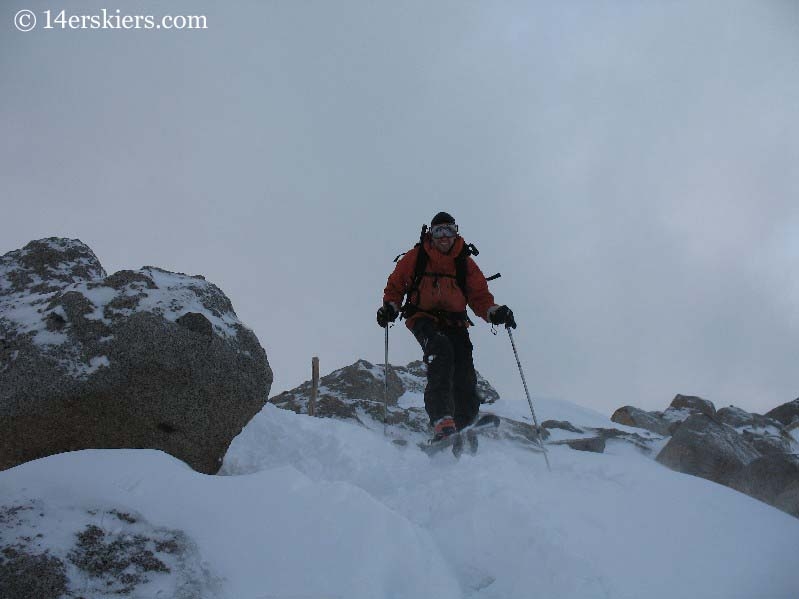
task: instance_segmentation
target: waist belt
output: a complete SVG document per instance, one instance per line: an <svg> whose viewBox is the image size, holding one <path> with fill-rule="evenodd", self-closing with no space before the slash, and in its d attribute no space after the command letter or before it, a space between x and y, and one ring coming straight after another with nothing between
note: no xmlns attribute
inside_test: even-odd
<svg viewBox="0 0 799 599"><path fill-rule="evenodd" d="M444 325L451 326L459 326L468 323L468 325L474 325L466 311L454 312L442 310L422 310L417 305L407 304L402 308L402 314L403 318L408 319L418 314L428 315L434 318Z"/></svg>

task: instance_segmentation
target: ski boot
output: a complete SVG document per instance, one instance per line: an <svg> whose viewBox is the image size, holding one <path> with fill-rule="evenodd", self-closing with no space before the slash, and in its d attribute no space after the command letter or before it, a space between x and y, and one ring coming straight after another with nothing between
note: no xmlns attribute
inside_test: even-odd
<svg viewBox="0 0 799 599"><path fill-rule="evenodd" d="M438 442L456 433L457 431L454 419L450 416L444 416L436 421L434 424L434 435L431 442L434 443Z"/></svg>

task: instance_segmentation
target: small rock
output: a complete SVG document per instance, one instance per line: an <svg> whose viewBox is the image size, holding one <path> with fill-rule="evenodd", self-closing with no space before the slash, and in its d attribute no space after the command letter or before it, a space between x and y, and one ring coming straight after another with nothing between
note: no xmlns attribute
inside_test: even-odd
<svg viewBox="0 0 799 599"><path fill-rule="evenodd" d="M566 444L573 449L580 451L584 451L596 453L603 453L606 445L605 439L601 437L596 437L592 438L571 440L566 441Z"/></svg>
<svg viewBox="0 0 799 599"><path fill-rule="evenodd" d="M567 421L563 421L547 420L542 423L542 428L551 429L559 429L564 430L575 433L583 433L584 431L576 427Z"/></svg>

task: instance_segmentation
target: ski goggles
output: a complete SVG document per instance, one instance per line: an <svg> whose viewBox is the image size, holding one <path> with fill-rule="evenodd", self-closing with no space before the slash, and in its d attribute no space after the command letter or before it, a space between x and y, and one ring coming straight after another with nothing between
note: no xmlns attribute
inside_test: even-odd
<svg viewBox="0 0 799 599"><path fill-rule="evenodd" d="M458 233L458 228L457 224L451 223L435 225L430 228L430 233L432 237L436 239L446 237L456 237Z"/></svg>

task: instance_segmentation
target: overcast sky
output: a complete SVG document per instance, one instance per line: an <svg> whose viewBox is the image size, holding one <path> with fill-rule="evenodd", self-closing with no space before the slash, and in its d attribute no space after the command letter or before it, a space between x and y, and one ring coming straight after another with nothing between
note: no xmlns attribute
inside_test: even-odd
<svg viewBox="0 0 799 599"><path fill-rule="evenodd" d="M792 0L503 2L473 1L55 2L11 0L0 8L0 194L0 255L47 235L78 238L91 246L108 272L150 265L204 276L227 292L240 318L257 333L275 373L273 395L307 380L313 354L325 373L361 358L383 363L383 332L373 320L395 255L411 247L422 225L441 209L454 214L464 237L482 250L477 262L486 274L503 273L491 290L517 314L516 340L533 397L559 397L608 413L625 404L663 410L676 393L702 395L720 407L732 404L760 413L799 396L799 239L799 3ZM124 14L207 16L203 31L16 30L12 21L18 10L62 10L69 16L122 9ZM508 400L525 398L507 335L480 321L473 330L476 366ZM422 354L403 325L390 329L391 362L404 365Z"/></svg>

